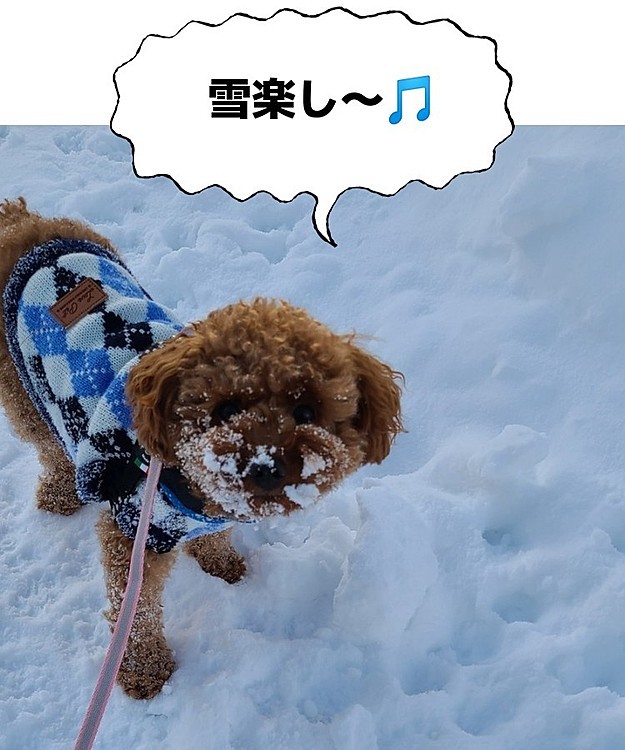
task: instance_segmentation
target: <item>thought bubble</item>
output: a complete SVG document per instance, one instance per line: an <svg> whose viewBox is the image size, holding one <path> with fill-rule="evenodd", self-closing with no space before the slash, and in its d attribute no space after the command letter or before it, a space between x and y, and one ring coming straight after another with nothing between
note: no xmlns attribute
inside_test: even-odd
<svg viewBox="0 0 625 750"><path fill-rule="evenodd" d="M318 233L333 245L328 216L339 195L353 186L390 196L415 179L435 188L442 188L459 174L487 170L494 161L496 147L511 134L514 126L506 105L512 77L498 64L494 39L469 35L448 19L419 24L397 10L363 17L338 7L314 16L282 9L266 20L239 13L220 24L191 21L172 37L146 36L134 57L114 71L118 100L111 124L112 130L132 143L135 172L141 177L168 175L184 192L195 193L216 184L240 201L264 190L284 202L305 191L317 198L312 220Z"/></svg>

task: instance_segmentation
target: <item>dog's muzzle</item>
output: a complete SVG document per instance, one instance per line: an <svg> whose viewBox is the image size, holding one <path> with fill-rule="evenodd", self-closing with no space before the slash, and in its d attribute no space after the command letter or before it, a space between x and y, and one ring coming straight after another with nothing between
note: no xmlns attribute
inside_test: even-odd
<svg viewBox="0 0 625 750"><path fill-rule="evenodd" d="M279 458L274 457L271 464L265 463L254 463L250 465L247 474L256 486L260 489L268 492L279 488L283 486L287 476L287 468L284 462Z"/></svg>

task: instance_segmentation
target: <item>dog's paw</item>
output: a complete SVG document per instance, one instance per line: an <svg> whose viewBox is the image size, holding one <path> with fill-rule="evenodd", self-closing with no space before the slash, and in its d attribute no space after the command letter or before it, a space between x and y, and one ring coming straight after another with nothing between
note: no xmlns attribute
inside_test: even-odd
<svg viewBox="0 0 625 750"><path fill-rule="evenodd" d="M117 679L118 683L127 695L135 699L150 699L157 695L175 670L175 663L172 653L163 637L158 637L145 640L130 642L123 659Z"/></svg>
<svg viewBox="0 0 625 750"><path fill-rule="evenodd" d="M36 493L36 503L38 509L66 516L71 515L77 511L82 505L78 497L74 481L73 473L69 476L59 473L47 474L41 477Z"/></svg>
<svg viewBox="0 0 625 750"><path fill-rule="evenodd" d="M196 538L186 543L185 551L196 559L202 570L210 575L221 578L229 583L236 583L246 574L246 567L244 558L239 555L231 545L229 532L221 532Z"/></svg>
<svg viewBox="0 0 625 750"><path fill-rule="evenodd" d="M246 565L244 559L233 550L228 554L211 558L204 564L198 559L199 564L206 573L221 578L228 583L232 584L237 582L243 578L246 572Z"/></svg>

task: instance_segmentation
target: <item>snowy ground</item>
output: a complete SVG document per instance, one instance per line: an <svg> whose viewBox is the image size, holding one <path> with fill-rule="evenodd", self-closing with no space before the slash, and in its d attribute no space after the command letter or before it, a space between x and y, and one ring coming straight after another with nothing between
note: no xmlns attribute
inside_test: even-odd
<svg viewBox="0 0 625 750"><path fill-rule="evenodd" d="M356 330L372 337L368 347L406 375L404 406L407 429L382 467L366 467L314 510L237 531L236 544L248 557L249 577L236 587L204 575L191 559L180 559L166 591L166 626L179 666L163 694L149 702L134 702L116 688L95 745L103 750L522 750L622 750L625 729L625 128L520 128L499 149L495 167L483 174L461 176L442 192L413 183L391 199L354 189L341 197L330 218L336 250L319 240L311 224L312 197L304 195L285 205L264 194L240 204L218 189L187 197L166 179L140 180L132 172L129 146L104 128L0 128L0 198L24 194L41 213L83 217L114 241L151 294L188 320L219 305L260 294L289 298L340 331ZM99 509L90 506L68 520L36 512L32 500L38 472L32 449L17 441L0 415L0 747L55 750L72 746L108 642L103 585L93 527Z"/></svg>

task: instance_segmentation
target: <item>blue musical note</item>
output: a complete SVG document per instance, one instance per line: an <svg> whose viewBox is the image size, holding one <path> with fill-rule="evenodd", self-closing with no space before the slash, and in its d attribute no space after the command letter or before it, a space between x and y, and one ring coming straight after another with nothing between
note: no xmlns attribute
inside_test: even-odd
<svg viewBox="0 0 625 750"><path fill-rule="evenodd" d="M430 76L420 76L406 79L399 79L397 82L397 110L389 116L389 122L394 125L400 122L402 118L402 114L403 92L409 90L424 89L425 93L425 106L417 112L416 118L420 121L424 121L430 116Z"/></svg>

